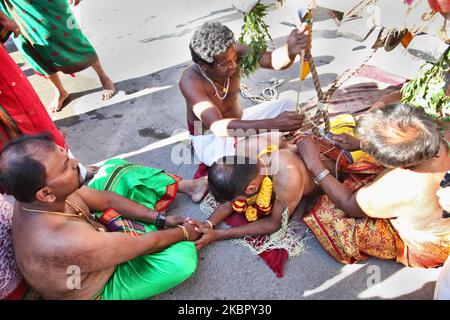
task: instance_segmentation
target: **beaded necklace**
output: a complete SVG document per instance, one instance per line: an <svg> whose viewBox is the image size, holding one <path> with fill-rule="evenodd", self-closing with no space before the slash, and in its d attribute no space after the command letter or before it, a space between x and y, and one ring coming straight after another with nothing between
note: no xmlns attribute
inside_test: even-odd
<svg viewBox="0 0 450 320"><path fill-rule="evenodd" d="M199 70L205 79L208 80L213 87L215 91L216 96L221 100L224 100L226 97L228 93L229 87L230 79L231 78L227 77L225 86L221 86L218 83L216 87L216 83L209 77L208 76L198 64L197 65L197 66ZM219 95L219 92L217 86L222 87L221 92L225 94L222 96Z"/></svg>

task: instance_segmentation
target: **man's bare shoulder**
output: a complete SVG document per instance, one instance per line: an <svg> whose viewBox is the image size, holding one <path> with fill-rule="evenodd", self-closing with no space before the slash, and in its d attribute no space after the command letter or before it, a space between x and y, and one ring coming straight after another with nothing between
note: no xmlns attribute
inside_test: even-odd
<svg viewBox="0 0 450 320"><path fill-rule="evenodd" d="M202 83L202 78L198 73L196 70L197 66L196 64L192 64L183 71L181 75L179 83L180 89L189 88L193 85Z"/></svg>
<svg viewBox="0 0 450 320"><path fill-rule="evenodd" d="M271 170L275 171L274 179L274 183L279 187L290 187L301 184L303 181L303 172L307 170L301 158L296 153L291 150L285 149L281 149L272 157L271 166Z"/></svg>

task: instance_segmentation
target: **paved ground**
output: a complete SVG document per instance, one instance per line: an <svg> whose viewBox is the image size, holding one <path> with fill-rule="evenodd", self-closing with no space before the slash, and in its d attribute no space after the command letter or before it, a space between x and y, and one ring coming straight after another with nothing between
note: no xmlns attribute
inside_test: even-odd
<svg viewBox="0 0 450 320"><path fill-rule="evenodd" d="M178 89L177 82L183 69L190 64L188 43L194 29L206 21L219 21L226 24L238 35L243 17L231 7L231 1L218 0L212 1L191 0L187 1L133 0L133 4L118 0L82 1L76 11L83 28L97 51L106 70L117 85L118 94L107 102L100 101L100 83L91 69L77 74L75 79L64 75L63 82L72 94L70 103L60 114L52 115L58 127L67 131L67 140L74 154L85 164L97 163L120 154L133 162L161 168L187 178L191 178L196 168L194 164L174 164L171 155L176 142L186 138L184 101ZM277 278L259 257L252 255L247 248L227 242L215 243L200 252L198 270L194 276L178 287L153 299L395 299L431 299L439 269L425 270L405 268L393 262L370 259L363 263L345 266L339 264L326 254L313 236L308 241L305 254L286 262L284 278ZM339 73L363 60L372 42L361 43L337 37L335 24L329 19L326 10L318 10L315 24L313 51L323 86L327 86ZM398 48L389 54L380 52L369 63L409 78L416 69L419 62L409 58L403 49ZM244 81L252 87L261 86L257 81L266 81L273 77L282 78L286 81L279 89L282 96L295 93L298 76L298 62L291 69L282 72L260 71ZM42 78L34 75L10 41L7 48L29 77L45 104L49 104L53 97L51 86ZM279 22L290 19L286 11L278 10L270 13L267 21L271 26L271 33L277 44L282 43L291 29ZM181 196L175 202L170 212L200 218L204 217L197 205L191 203L187 197ZM312 82L309 77L303 84L302 101L314 96ZM372 286L377 275L380 282ZM245 101L245 107L253 104L249 101Z"/></svg>

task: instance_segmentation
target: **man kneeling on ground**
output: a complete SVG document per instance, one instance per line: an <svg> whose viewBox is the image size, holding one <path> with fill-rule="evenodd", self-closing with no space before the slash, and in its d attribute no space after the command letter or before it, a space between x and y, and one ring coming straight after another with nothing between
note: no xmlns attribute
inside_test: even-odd
<svg viewBox="0 0 450 320"><path fill-rule="evenodd" d="M442 265L450 253L450 219L445 219L436 194L441 180L450 168L450 152L447 142L441 138L436 123L422 110L402 104L394 104L365 114L359 119L356 127L359 140L349 135L335 136L336 145L349 151L363 150L377 162L386 168L371 182L365 178L360 181L368 181L358 189L354 188L355 183L348 180L343 184L330 174L321 159L319 146L315 140L308 136L297 142L298 150L306 166L316 178L325 194L304 217L304 221L313 232L326 251L337 260L344 263L352 263L362 259L369 255L385 259L392 259L412 267L434 267Z"/></svg>
<svg viewBox="0 0 450 320"><path fill-rule="evenodd" d="M176 216L167 216L151 209L163 210L174 200L177 191L185 193L198 201L206 191L207 185L205 180L185 181L159 170L130 164L123 160L114 159L106 162L91 182L91 187L83 186L77 160L69 158L65 149L56 145L45 136L24 136L8 145L0 155L0 183L17 201L14 211L12 226L13 242L18 265L26 281L45 299L143 299L163 292L180 284L196 272L197 256L193 241L199 236L191 224L185 222L187 218ZM91 212L98 218L93 219Z"/></svg>

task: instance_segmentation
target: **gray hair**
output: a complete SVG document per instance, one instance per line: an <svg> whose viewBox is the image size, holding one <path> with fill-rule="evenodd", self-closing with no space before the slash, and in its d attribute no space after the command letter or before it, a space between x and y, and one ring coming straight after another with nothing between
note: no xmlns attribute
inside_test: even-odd
<svg viewBox="0 0 450 320"><path fill-rule="evenodd" d="M205 22L200 28L195 31L190 43L190 48L193 61L197 63L200 62L205 62L209 64L212 64L216 55L223 54L231 45L235 43L234 33L226 26L218 22Z"/></svg>

